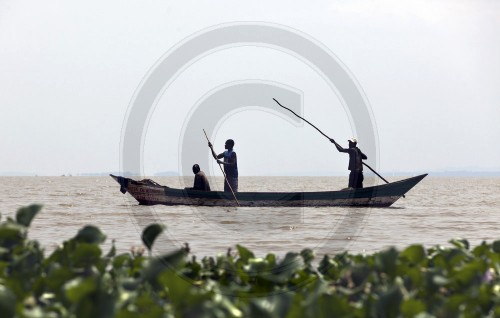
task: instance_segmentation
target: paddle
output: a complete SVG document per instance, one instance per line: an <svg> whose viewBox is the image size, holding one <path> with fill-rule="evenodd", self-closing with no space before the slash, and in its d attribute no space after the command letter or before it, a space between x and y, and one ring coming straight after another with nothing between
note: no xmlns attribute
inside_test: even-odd
<svg viewBox="0 0 500 318"><path fill-rule="evenodd" d="M282 105L274 98L273 99L278 105L294 114L294 115L303 120L314 128L324 136L330 140L333 140L314 125L304 118L300 116L290 109ZM367 164L363 162L362 163L362 164L369 168L369 169L384 181L387 183L389 183L389 181L388 181L379 174ZM335 144L338 144L335 142L334 140ZM404 194L403 197L405 197Z"/></svg>
<svg viewBox="0 0 500 318"><path fill-rule="evenodd" d="M240 206L240 205L231 186L223 169L222 168L220 163L218 163L220 169L224 176L225 180L225 181L228 185L229 189L230 189L235 200L238 206ZM207 141L211 144L209 139L204 129L203 130L203 131L206 137ZM213 152L213 148L211 146L211 148Z"/></svg>

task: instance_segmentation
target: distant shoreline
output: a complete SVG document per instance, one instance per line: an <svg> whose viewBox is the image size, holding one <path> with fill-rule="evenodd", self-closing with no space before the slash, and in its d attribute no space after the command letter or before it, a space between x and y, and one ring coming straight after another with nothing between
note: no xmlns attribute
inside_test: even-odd
<svg viewBox="0 0 500 318"><path fill-rule="evenodd" d="M419 172L381 172L380 174L385 177L398 177L413 176L428 173L430 177L500 177L500 171L449 171L427 172ZM119 175L130 177L137 177L130 173L109 172L95 173L78 173L72 174L50 175L32 173L18 172L0 172L0 177L81 177L108 177L110 174ZM240 177L344 177L348 175L348 171L344 172L323 173L311 174L278 175L272 175L250 176L240 175ZM169 172L165 173L156 173L148 177L183 177L176 172ZM375 176L374 174L365 172L365 177ZM187 177L192 177L192 175L188 175Z"/></svg>

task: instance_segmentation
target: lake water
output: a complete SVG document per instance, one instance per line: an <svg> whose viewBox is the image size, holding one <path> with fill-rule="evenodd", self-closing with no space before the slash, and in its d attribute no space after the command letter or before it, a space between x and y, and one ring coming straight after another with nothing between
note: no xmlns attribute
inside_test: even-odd
<svg viewBox="0 0 500 318"><path fill-rule="evenodd" d="M374 252L389 246L403 247L415 243L422 243L429 247L438 244L447 246L450 239L460 237L467 238L473 244L500 239L500 178L444 177L427 177L390 208L355 208L339 207L317 208L238 208L167 206L142 207L128 194L124 195L119 192L119 185L109 177L0 177L0 210L3 219L8 216L13 217L19 207L35 203L43 204L44 208L32 223L29 234L30 238L39 240L48 252L65 240L73 237L80 228L88 224L97 225L108 237L103 249L108 250L113 239L119 252L129 251L132 246L141 246L140 234L143 227L156 221L167 225L167 231L155 245L157 253L176 248L188 242L193 253L199 257L215 255L239 244L250 247L259 257L271 252L281 255L289 251L298 252L304 248L311 248L319 255L347 250L354 253ZM316 191L338 189L346 187L347 177L240 177L240 191ZM174 187L185 186L184 181L177 177L153 177L158 183ZM213 190L222 187L222 178L214 178L211 183ZM390 180L404 179L396 176Z"/></svg>

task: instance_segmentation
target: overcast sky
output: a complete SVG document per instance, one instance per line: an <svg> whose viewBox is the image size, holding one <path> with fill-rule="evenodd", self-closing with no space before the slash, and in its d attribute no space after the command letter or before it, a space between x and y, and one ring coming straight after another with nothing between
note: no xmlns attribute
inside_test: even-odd
<svg viewBox="0 0 500 318"><path fill-rule="evenodd" d="M120 170L120 142L129 104L141 82L158 60L175 45L195 33L218 24L251 21L274 23L298 30L324 45L350 70L368 99L377 129L379 153L378 167L381 171L500 170L500 40L500 2L496 1L249 1L87 1L81 2L2 0L0 4L0 151L0 173L25 172L41 175L54 175L112 171ZM214 52L186 68L164 92L151 116L145 139L143 156L145 174L161 171L179 171L179 140L190 109L208 92L226 83L251 79L274 81L303 91L305 117L345 146L353 131L345 110L336 95L321 76L300 59L271 48L248 46ZM327 140L307 125L296 126L269 112L250 109L226 117L213 136L216 151L222 151L225 138L235 138L241 175L318 175L347 170L347 157L337 152Z"/></svg>

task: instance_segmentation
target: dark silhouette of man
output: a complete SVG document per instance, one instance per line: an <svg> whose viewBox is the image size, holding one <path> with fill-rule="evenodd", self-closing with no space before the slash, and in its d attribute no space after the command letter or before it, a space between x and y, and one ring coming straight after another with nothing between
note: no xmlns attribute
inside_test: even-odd
<svg viewBox="0 0 500 318"><path fill-rule="evenodd" d="M348 170L350 170L349 181L348 188L363 188L363 182L364 178L363 173L363 167L362 160L367 159L367 156L356 146L357 142L356 138L352 138L348 140L350 148L346 149L340 146L334 139L329 139L336 147L339 152L349 153L349 163Z"/></svg>
<svg viewBox="0 0 500 318"><path fill-rule="evenodd" d="M187 188L185 189L193 190L206 191L210 191L209 181L208 180L205 174L200 168L198 164L194 164L192 168L193 173L195 174L194 183L192 188Z"/></svg>
<svg viewBox="0 0 500 318"><path fill-rule="evenodd" d="M230 191L237 192L238 190L238 175L237 158L236 153L233 149L235 143L232 139L228 139L225 143L225 149L227 150L217 156L215 152L211 143L209 141L208 145L212 152L214 159L216 159L218 164L223 164L226 177L227 180L224 183L224 191L227 192L232 192ZM224 160L218 160L223 159Z"/></svg>

